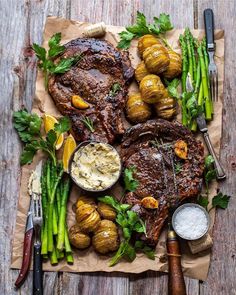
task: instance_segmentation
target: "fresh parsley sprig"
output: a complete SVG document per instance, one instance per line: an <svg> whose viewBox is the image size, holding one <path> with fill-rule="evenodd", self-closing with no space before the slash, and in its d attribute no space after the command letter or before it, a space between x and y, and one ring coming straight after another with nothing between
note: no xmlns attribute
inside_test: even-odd
<svg viewBox="0 0 236 295"><path fill-rule="evenodd" d="M121 89L121 87L119 83L114 83L111 88L109 92L109 96L113 96L112 97L116 95Z"/></svg>
<svg viewBox="0 0 236 295"><path fill-rule="evenodd" d="M206 193L198 197L198 204L205 208L206 210L208 209L209 201L209 185L212 180L216 179L216 172L214 168L214 158L210 155L209 155L205 157L204 164L205 167L204 172L204 179L206 187ZM212 210L213 208L217 208L226 209L228 205L230 197L231 196L226 195L219 191L213 198L212 201L211 207L208 211L208 212Z"/></svg>
<svg viewBox="0 0 236 295"><path fill-rule="evenodd" d="M128 191L132 192L136 190L139 184L137 180L134 179L133 175L136 171L136 167L134 166L126 168L125 167L124 174L124 178L125 190Z"/></svg>
<svg viewBox="0 0 236 295"><path fill-rule="evenodd" d="M70 128L70 122L68 118L64 117L60 118L58 122L54 125L54 129L50 130L47 134L45 139L40 132L42 120L37 114L30 114L25 110L21 110L13 113L13 118L14 122L14 126L16 129L21 139L25 144L20 160L21 165L30 164L32 161L34 156L39 149L47 153L52 160L56 166L56 143L59 137L62 133L67 132Z"/></svg>
<svg viewBox="0 0 236 295"><path fill-rule="evenodd" d="M48 79L50 74L62 74L66 72L70 69L72 65L79 61L82 57L79 55L69 58L64 58L60 60L57 64L53 62L55 58L56 57L61 54L65 51L65 46L60 44L61 40L61 33L57 33L52 36L48 42L49 49L47 52L45 48L44 48L34 43L32 47L36 55L39 60L38 67L43 70L44 75L44 79L45 87L47 90L48 84Z"/></svg>
<svg viewBox="0 0 236 295"><path fill-rule="evenodd" d="M142 233L146 234L146 227L144 222L140 218L136 212L129 210L131 206L127 204L123 204L119 203L116 199L110 196L105 196L103 197L99 197L98 200L113 207L116 210L117 214L116 220L117 224L121 227L123 234L123 240L120 245L116 253L112 258L109 265L112 266L118 263L121 258L124 258L132 262L136 257L136 250L140 250L144 252L149 258L153 259L154 253L153 249L142 244L138 243L133 246L130 241L133 233L137 232L138 233Z"/></svg>
<svg viewBox="0 0 236 295"><path fill-rule="evenodd" d="M137 12L136 22L134 25L126 27L126 31L121 31L123 32L119 33L120 36L120 40L117 47L123 49L127 49L130 47L131 41L132 39L141 37L142 36L146 34L154 34L158 35L163 34L168 31L172 29L173 27L171 23L169 15L162 13L158 17L154 17L153 19L153 23L152 24L148 24L146 18L144 14L138 11Z"/></svg>

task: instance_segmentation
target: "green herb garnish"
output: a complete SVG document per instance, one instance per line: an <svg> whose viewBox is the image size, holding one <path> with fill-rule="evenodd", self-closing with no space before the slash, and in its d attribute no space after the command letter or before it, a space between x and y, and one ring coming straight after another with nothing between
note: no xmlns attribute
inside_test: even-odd
<svg viewBox="0 0 236 295"><path fill-rule="evenodd" d="M160 18L156 17L153 18L153 22L152 24L148 24L146 18L144 14L138 11L137 12L136 22L134 25L126 27L126 31L121 31L123 32L119 33L120 37L120 41L117 46L119 48L123 49L127 49L130 47L131 41L132 39L141 37L142 36L148 34L154 34L158 35L163 34L173 28L172 24L171 24L169 15L165 14L166 13L161 13L159 17Z"/></svg>
<svg viewBox="0 0 236 295"><path fill-rule="evenodd" d="M175 173L178 174L182 171L182 167L181 163L175 163L174 166Z"/></svg>
<svg viewBox="0 0 236 295"><path fill-rule="evenodd" d="M45 48L44 48L35 43L31 46L36 54L36 55L39 60L38 67L43 70L44 75L44 79L45 87L47 90L48 84L49 73L50 74L62 74L66 72L70 69L72 65L79 61L82 57L79 55L69 58L65 58L61 59L56 65L54 62L55 57L61 54L65 51L65 46L64 46L60 44L61 38L61 33L55 33L48 42L49 48L47 52Z"/></svg>
<svg viewBox="0 0 236 295"><path fill-rule="evenodd" d="M222 209L226 209L228 206L229 201L230 197L231 196L225 195L224 196L222 192L219 192L212 200L212 205L213 207L217 207Z"/></svg>
<svg viewBox="0 0 236 295"><path fill-rule="evenodd" d="M83 124L84 124L86 128L92 132L93 132L95 131L93 121L88 117L87 116L83 117L82 119L80 119Z"/></svg>
<svg viewBox="0 0 236 295"><path fill-rule="evenodd" d="M55 124L53 129L48 132L45 139L41 135L40 131L42 120L37 114L31 114L24 110L14 112L13 117L14 121L14 125L22 141L26 144L21 155L20 161L21 165L28 164L32 162L34 156L38 150L42 150L48 154L51 158L54 164L56 165L56 160L55 149L56 143L59 137L62 133L67 132L70 128L70 122L67 117L63 117L59 119L58 123Z"/></svg>
<svg viewBox="0 0 236 295"><path fill-rule="evenodd" d="M136 212L129 210L131 206L127 204L120 204L117 200L110 196L106 196L102 197L99 197L98 200L113 207L117 213L116 221L122 229L124 239L121 243L116 253L112 258L109 265L112 266L118 263L121 258L124 258L132 262L136 257L136 250L140 250L144 252L149 258L153 259L153 254L151 253L152 249L146 246L138 244L132 245L130 241L133 233L137 232L146 234L146 230L145 223L141 220Z"/></svg>
<svg viewBox="0 0 236 295"><path fill-rule="evenodd" d="M138 186L138 181L133 178L133 173L137 172L136 171L136 167L133 166L133 167L126 168L124 171L124 178L125 190L128 191L132 192L136 190Z"/></svg>
<svg viewBox="0 0 236 295"><path fill-rule="evenodd" d="M121 87L119 83L114 83L111 88L110 93L109 91L109 96L115 96L121 89Z"/></svg>
<svg viewBox="0 0 236 295"><path fill-rule="evenodd" d="M181 96L179 92L178 93L178 88L180 81L181 80L176 78L174 79L170 82L166 80L165 81L166 85L167 83L167 89L170 96L178 100L179 100Z"/></svg>

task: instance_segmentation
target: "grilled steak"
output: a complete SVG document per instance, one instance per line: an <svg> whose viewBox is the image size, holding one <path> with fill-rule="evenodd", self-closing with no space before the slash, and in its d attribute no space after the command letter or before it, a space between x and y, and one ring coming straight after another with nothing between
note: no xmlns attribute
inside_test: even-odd
<svg viewBox="0 0 236 295"><path fill-rule="evenodd" d="M168 215L169 207L174 207L181 203L184 199L196 196L200 192L202 183L202 177L204 166L204 149L202 143L194 138L189 130L177 122L173 123L160 119L158 120L150 120L143 124L139 124L130 128L125 134L121 146L121 153L124 167L130 167L135 166L134 178L138 181L139 184L136 191L127 193L124 202L133 205L133 210L137 211L142 219L146 221L147 233L147 237L142 237L150 246L155 246L158 240L161 230ZM188 153L186 161L175 155L174 148L174 143L178 140L183 140L187 143ZM159 203L158 209L146 209L141 206L141 199L148 196L151 196L157 199Z"/></svg>
<svg viewBox="0 0 236 295"><path fill-rule="evenodd" d="M124 133L124 127L121 119L122 111L125 105L128 84L133 75L134 71L130 63L128 52L121 52L117 50L107 41L89 38L79 38L69 42L65 46L67 50L58 58L72 57L81 54L82 58L78 63L71 67L69 71L63 74L52 76L49 81L49 91L57 107L62 114L69 116L72 122L72 130L77 140L87 140L91 139L106 142L112 143L117 136ZM72 95L79 95L91 106L87 109L83 110L74 107L71 102ZM93 122L95 131L91 132L84 124L81 120L87 117ZM117 91L110 91L118 84Z"/></svg>

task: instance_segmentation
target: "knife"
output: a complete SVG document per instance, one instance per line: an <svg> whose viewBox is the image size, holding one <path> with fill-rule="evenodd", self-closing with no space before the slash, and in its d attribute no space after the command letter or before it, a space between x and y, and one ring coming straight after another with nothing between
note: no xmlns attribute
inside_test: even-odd
<svg viewBox="0 0 236 295"><path fill-rule="evenodd" d="M32 210L33 202L31 197L29 209L28 211L26 224L25 231L23 249L23 255L22 264L19 275L15 283L15 287L18 288L23 284L27 276L30 266L31 259L32 253L33 230L33 223Z"/></svg>
<svg viewBox="0 0 236 295"><path fill-rule="evenodd" d="M214 165L216 172L216 176L218 180L224 179L226 176L226 175L223 168L220 163L215 152L211 142L210 139L206 122L205 118L203 114L199 114L197 117L197 124L199 128L199 129L203 135L203 136L209 152L213 158L214 160Z"/></svg>

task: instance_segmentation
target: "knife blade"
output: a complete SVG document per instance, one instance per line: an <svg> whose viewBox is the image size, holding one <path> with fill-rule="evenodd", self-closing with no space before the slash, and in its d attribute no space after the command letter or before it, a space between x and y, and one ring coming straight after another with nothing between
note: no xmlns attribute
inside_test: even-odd
<svg viewBox="0 0 236 295"><path fill-rule="evenodd" d="M209 152L213 158L214 160L214 165L216 172L216 178L220 180L225 178L226 176L226 175L223 168L218 159L212 144L209 136L208 129L205 118L203 114L199 114L197 117L197 124L200 131L202 133L206 144Z"/></svg>

